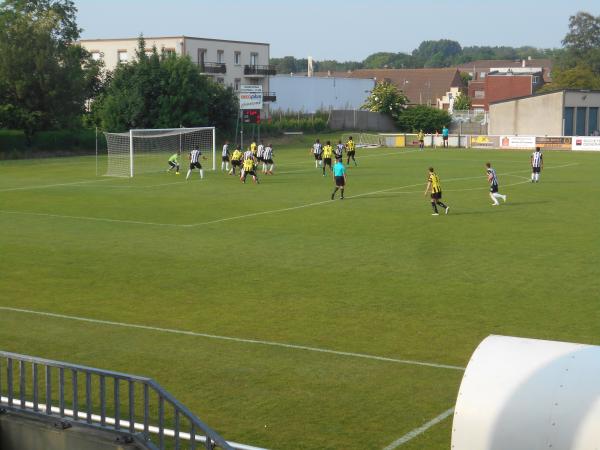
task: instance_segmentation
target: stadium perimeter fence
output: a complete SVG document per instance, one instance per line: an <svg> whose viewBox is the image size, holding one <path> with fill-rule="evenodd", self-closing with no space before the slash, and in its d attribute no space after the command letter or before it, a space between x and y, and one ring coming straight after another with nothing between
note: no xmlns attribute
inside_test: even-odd
<svg viewBox="0 0 600 450"><path fill-rule="evenodd" d="M450 134L447 141L447 146L453 148L533 150L537 147L548 150L583 151L600 151L600 136L535 136L531 135L525 136L516 135ZM408 147L419 147L419 142L417 133L381 133L377 134L359 133L354 133L353 138L358 147L395 147L399 148ZM434 148L443 148L445 143L441 134L425 134L423 143L425 147ZM349 134L343 134L341 138L345 141L349 138Z"/></svg>

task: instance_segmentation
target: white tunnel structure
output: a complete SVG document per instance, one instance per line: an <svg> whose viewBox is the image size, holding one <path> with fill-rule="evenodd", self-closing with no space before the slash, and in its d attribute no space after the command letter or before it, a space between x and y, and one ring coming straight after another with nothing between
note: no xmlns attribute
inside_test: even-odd
<svg viewBox="0 0 600 450"><path fill-rule="evenodd" d="M600 347L588 345L500 336L490 336L483 340L473 354L463 376L455 408L452 431L452 450L600 450Z"/></svg>

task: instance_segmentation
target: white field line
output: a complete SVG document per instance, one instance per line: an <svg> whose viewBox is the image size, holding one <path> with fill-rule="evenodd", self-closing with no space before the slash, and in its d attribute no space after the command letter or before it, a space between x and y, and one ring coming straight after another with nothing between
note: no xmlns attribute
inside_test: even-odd
<svg viewBox="0 0 600 450"><path fill-rule="evenodd" d="M87 180L75 182L62 183L42 185L36 185L19 187L7 188L0 189L0 192L6 192L26 190L44 189L48 188L68 186L83 185L83 184L96 183L108 181L114 181L114 178L104 178L106 179L101 179Z"/></svg>
<svg viewBox="0 0 600 450"><path fill-rule="evenodd" d="M165 227L179 227L186 228L197 227L226 222L264 215L290 211L326 204L332 204L331 200L325 200L291 207L269 210L229 217L203 222L188 224L175 224L129 220L82 216L75 216L46 213L27 212L6 210L0 210L0 213L19 215L26 215L91 221L132 224ZM389 188L348 196L345 198L349 199L385 193L396 190L425 185L421 182L402 186ZM445 182L470 180L470 179L485 178L485 174L479 176L463 177L446 179ZM546 169L555 169L579 165L578 163L572 163L559 166L549 167ZM521 169L520 171L503 173L498 175L510 175L525 172Z"/></svg>
<svg viewBox="0 0 600 450"><path fill-rule="evenodd" d="M236 450L267 450L262 448L247 445L229 441L226 442ZM83 422L87 420L87 411L77 411L77 419ZM119 423L121 429L126 431L129 430L130 421L121 419ZM26 411L35 411L34 403L26 400L24 407ZM91 421L100 424L102 421L102 416L95 414L90 414ZM134 429L141 432L146 431L143 423L134 422ZM153 426L148 426L148 432L155 434L161 433L159 427ZM109 425L116 425L116 419L111 417L104 417L105 423ZM163 429L164 436L175 437L175 431L170 429ZM63 410L64 415L68 417L74 417L74 411L65 407ZM179 437L184 440L191 440L191 433L180 432ZM21 409L21 400L13 398L12 403L14 408ZM37 407L37 411L41 411L45 413L46 409L46 402L40 402ZM55 406L51 406L51 412L56 415L61 415L60 407ZM195 441L205 443L207 436L195 435ZM0 403L8 405L9 401L8 397L4 397L0 396ZM202 433L202 430L197 430L197 432Z"/></svg>
<svg viewBox="0 0 600 450"><path fill-rule="evenodd" d="M183 330L111 321L95 319L26 309L16 308L5 306L0 306L0 310L13 312L75 321L126 328L146 330L149 331L206 338L247 344L276 347L296 350L300 350L319 353L387 362L407 365L422 366L443 369L465 371L465 367L423 361L400 359L360 353L340 351L315 347L271 341L241 338L209 334Z"/></svg>
<svg viewBox="0 0 600 450"><path fill-rule="evenodd" d="M383 450L393 450L401 446L422 434L432 427L443 421L448 417L453 414L455 408L450 408L428 422L404 435L384 448Z"/></svg>

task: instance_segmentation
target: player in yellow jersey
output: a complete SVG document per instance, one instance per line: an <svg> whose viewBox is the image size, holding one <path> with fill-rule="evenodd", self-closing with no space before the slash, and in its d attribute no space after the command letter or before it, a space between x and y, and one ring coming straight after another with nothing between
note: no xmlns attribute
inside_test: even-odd
<svg viewBox="0 0 600 450"><path fill-rule="evenodd" d="M255 143L254 139L250 145L250 150L254 156L255 158L257 155L258 150L257 146L256 141Z"/></svg>
<svg viewBox="0 0 600 450"><path fill-rule="evenodd" d="M357 162L355 158L355 150L356 148L352 136L349 136L349 139L346 144L347 160L347 165L349 165L351 158L353 161L355 166L357 166Z"/></svg>
<svg viewBox="0 0 600 450"><path fill-rule="evenodd" d="M325 146L323 146L323 150L322 154L323 160L323 166L322 168L323 172L323 176L326 176L326 167L329 166L330 173L332 170L332 166L333 148L331 145L330 141L327 141Z"/></svg>
<svg viewBox="0 0 600 450"><path fill-rule="evenodd" d="M231 157L231 164L232 166L230 172L229 170L229 175L235 175L235 171L236 167L239 167L241 171L241 162L243 154L241 151L239 146L236 146L236 148L233 153Z"/></svg>
<svg viewBox="0 0 600 450"><path fill-rule="evenodd" d="M442 195L442 190L440 180L438 176L435 172L433 167L430 166L427 181L427 185L424 194L425 196L429 191L431 194L431 203L433 211L432 215L437 216L439 215L437 205L439 205L445 210L445 214L448 214L450 208L445 204L441 201Z"/></svg>
<svg viewBox="0 0 600 450"><path fill-rule="evenodd" d="M258 184L259 182L258 178L255 171L256 160L253 156L252 158L248 158L243 161L243 166L242 173L240 179L244 184L247 176L250 175L252 176L254 182Z"/></svg>

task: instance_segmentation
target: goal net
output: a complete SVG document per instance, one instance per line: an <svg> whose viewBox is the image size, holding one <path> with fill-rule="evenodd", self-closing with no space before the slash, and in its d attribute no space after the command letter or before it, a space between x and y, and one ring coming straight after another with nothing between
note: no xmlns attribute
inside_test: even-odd
<svg viewBox="0 0 600 450"><path fill-rule="evenodd" d="M358 133L353 135L353 139L355 143L357 148L375 148L385 146L385 137L375 134L362 133ZM342 140L345 144L351 135L349 134L342 135Z"/></svg>
<svg viewBox="0 0 600 450"><path fill-rule="evenodd" d="M179 161L182 166L187 162L186 155L197 147L201 150L202 154L207 160L202 162L206 167L216 169L215 127L201 127L199 128L145 129L134 129L124 133L104 133L107 141L107 176L124 177L132 177L136 174L158 172L163 171L168 168L167 161L172 154L176 153L180 155Z"/></svg>

